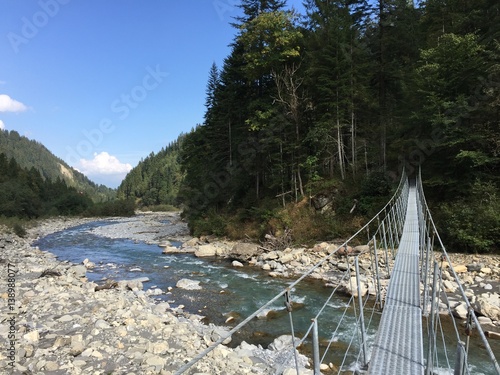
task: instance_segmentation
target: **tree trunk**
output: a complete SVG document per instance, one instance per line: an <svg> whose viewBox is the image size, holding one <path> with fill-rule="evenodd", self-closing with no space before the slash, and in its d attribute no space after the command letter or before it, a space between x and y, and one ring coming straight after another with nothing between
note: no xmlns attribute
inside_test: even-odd
<svg viewBox="0 0 500 375"><path fill-rule="evenodd" d="M338 152L339 166L342 180L345 180L345 170L344 159L343 142L341 128L339 119L337 117L337 138Z"/></svg>

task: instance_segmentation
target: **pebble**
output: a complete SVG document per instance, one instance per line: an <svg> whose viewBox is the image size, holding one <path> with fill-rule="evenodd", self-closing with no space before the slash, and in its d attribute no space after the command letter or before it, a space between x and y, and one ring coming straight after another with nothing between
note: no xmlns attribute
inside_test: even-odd
<svg viewBox="0 0 500 375"><path fill-rule="evenodd" d="M0 373L24 372L45 373L105 374L109 373L138 374L166 374L174 372L208 345L227 335L228 328L202 324L200 316L182 313L183 305L174 310L165 302L157 304L137 287L142 280L126 281L122 286L134 285L135 292L126 287L95 291L96 284L87 281L85 277L87 269L84 265L73 265L58 261L52 255L31 247L29 241L13 236L6 237L0 230L0 243L2 258L17 266L16 283L19 297L16 302L18 334L16 338L18 359L13 370L9 365L6 357L0 355ZM288 349L273 349L244 343L234 348L222 346L197 364L196 371L207 374L220 373L234 373L243 374L256 373L254 363L258 363L258 373L275 373L281 364L280 360L288 354ZM47 269L57 270L62 276L37 278L35 272L39 273ZM0 267L0 290L6 290L6 267ZM304 373L309 360L299 353L299 362ZM53 231L61 229L66 225L51 221ZM46 225L43 230L35 228L37 235L51 233ZM159 288L147 289L152 296L163 293ZM0 345L7 347L6 335L1 334ZM6 303L0 305L0 314L7 315ZM188 285L201 287L197 280L187 280ZM229 344L230 337L223 342Z"/></svg>
<svg viewBox="0 0 500 375"><path fill-rule="evenodd" d="M173 308L167 303L156 304L148 296L164 292L154 287L142 292L142 282L150 281L132 280L121 282L122 288L94 292L95 284L87 282L85 277L92 263L89 259L85 265L72 265L58 262L53 255L31 247L28 241L11 236L7 239L0 234L0 246L4 257L19 264L18 282L20 288L18 306L20 320L18 325L27 328L18 336L20 357L17 370L53 371L83 374L108 373L147 374L172 373L228 330L219 326L216 334L213 325L203 325L199 316L186 313L183 305ZM252 368L259 369L257 373L275 373L277 361L285 347L286 338L277 338L267 349L243 343L233 349L222 345L197 365L198 373L252 373ZM500 277L500 261L491 262L480 257L471 261L459 257L455 271L467 280L466 296L474 307L491 316L481 317L480 324L499 325L498 293L493 292ZM273 277L291 277L304 272L337 245L325 243L312 249L301 248L257 254L248 261L238 261L242 266L247 262L266 271ZM136 228L135 233L146 233L154 225L146 226L127 219L123 222L97 228L95 234L115 238L129 237L134 240L167 245L161 234L153 239L150 230L147 239L143 237L132 238L130 228ZM335 255L311 276L335 287L344 273L354 268L342 257ZM385 267L392 268L393 258L386 266L384 252L379 252L379 269L384 297L389 282ZM35 237L59 230L72 224L51 221L49 225L34 229ZM208 239L193 239L180 246L179 251L193 253L201 246L207 246ZM234 247L234 243L225 241L213 244L216 256L225 257ZM445 270L442 278L448 282L444 287L457 294L457 285L451 273ZM62 273L60 277L36 278L32 275L46 269L55 269ZM465 304L457 297L452 311L462 319L466 318ZM360 269L365 270L372 269L368 253L360 256ZM362 279L363 293L372 293L376 290L371 280ZM55 350L48 356L44 345L50 336ZM200 281L184 279L187 286L201 289ZM306 368L307 358L299 356L304 375L312 372ZM0 373L7 370L7 361L0 356ZM234 323L238 318L228 316L226 323ZM2 273L0 283L6 283ZM353 288L349 293L357 293L357 288ZM443 311L448 308L439 302ZM2 304L1 313L6 313Z"/></svg>

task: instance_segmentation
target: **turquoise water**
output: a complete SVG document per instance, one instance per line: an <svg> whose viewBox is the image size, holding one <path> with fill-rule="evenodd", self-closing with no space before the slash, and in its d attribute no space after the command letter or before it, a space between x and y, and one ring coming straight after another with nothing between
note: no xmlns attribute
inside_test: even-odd
<svg viewBox="0 0 500 375"><path fill-rule="evenodd" d="M156 300L167 301L174 307L184 304L184 311L205 316L205 321L223 326L230 315L236 318L228 326L239 323L279 293L290 284L291 280L271 278L265 272L253 267L233 268L229 261L217 258L197 258L190 254L162 254L160 247L126 239L111 239L94 235L88 230L111 223L102 221L79 226L41 238L35 245L56 255L58 259L80 264L86 257L97 265L87 273L88 279L101 284L106 279L120 280L147 277L151 280L143 285L145 290L154 286L166 291L171 287L171 293L155 296ZM340 365L344 353L352 340L352 353L345 362L348 367L355 367L359 350L355 312L348 304L349 300L342 296L334 296L322 315L319 324L322 348L332 341L333 349L326 360ZM291 333L290 317L284 306L284 299L280 298L268 308L273 312L267 318L255 319L237 334L233 336L232 346L244 341L266 346L277 336ZM319 281L306 279L290 292L294 303L293 324L296 335L302 337L310 326L312 320L332 291ZM484 351L477 350L469 356L475 364L474 373L491 374ZM368 345L373 341L380 316L377 311L372 315L365 314L366 325L372 319L367 335ZM200 281L201 290L193 291L183 290L175 287L177 281L184 278ZM347 311L346 316L332 338L330 333L335 331L343 312ZM304 348L305 353L311 349L309 341ZM450 354L454 357L454 347L451 343ZM474 348L480 349L477 341ZM181 244L173 242L174 247Z"/></svg>
<svg viewBox="0 0 500 375"><path fill-rule="evenodd" d="M173 308L183 304L185 311L205 316L205 322L223 325L229 316L236 317L229 325L239 323L287 287L291 281L269 277L267 273L253 267L234 268L229 261L217 258L197 258L190 254L162 254L160 247L126 239L111 239L94 235L88 231L94 227L109 224L104 221L82 225L50 235L39 240L35 245L56 255L59 260L66 260L78 264L87 258L96 264L95 268L87 272L88 280L102 283L106 279L120 280L147 277L151 280L144 284L144 290L154 286L166 291L172 286L171 293L153 297L159 300L168 301ZM272 317L253 320L248 326L233 337L232 345L236 345L243 340L249 342L266 346L278 336L291 333L289 314L285 309L284 298L280 298L269 307ZM293 322L296 335L303 336L320 307L333 289L324 287L324 283L316 280L306 280L291 291L291 298L294 303ZM349 299L342 297L335 297L330 302L327 310L319 322L320 331L329 332L334 331ZM335 346L345 348L357 330L353 310L349 307L347 316L333 339ZM201 290L194 291L184 290L175 287L177 281L184 278L200 281ZM326 343L331 337L323 337L322 345ZM373 338L375 332L372 328L368 335ZM181 243L172 243L178 247ZM350 361L356 361L353 356ZM357 347L356 340L353 347Z"/></svg>

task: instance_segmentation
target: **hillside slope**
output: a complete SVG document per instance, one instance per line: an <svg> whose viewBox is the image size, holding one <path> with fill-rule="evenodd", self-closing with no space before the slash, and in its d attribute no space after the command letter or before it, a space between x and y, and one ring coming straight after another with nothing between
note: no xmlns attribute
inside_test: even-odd
<svg viewBox="0 0 500 375"><path fill-rule="evenodd" d="M86 193L95 202L103 202L115 198L116 194L115 190L109 188L103 185L96 184L90 180L84 175L71 167L61 159L57 157L42 144L34 140L31 140L15 131L0 130L0 153L4 153L9 159L13 157L22 168L30 169L33 167L40 172L43 177L50 180L55 181L59 178L65 181L68 186L74 187L78 190Z"/></svg>
<svg viewBox="0 0 500 375"><path fill-rule="evenodd" d="M149 156L139 162L140 163L129 172L118 188L117 194L119 199L134 199L143 207L148 206L169 205L174 206L178 206L178 195L180 186L183 180L183 175L180 164L180 152L185 134L181 134L175 141L171 143L156 154L152 152Z"/></svg>

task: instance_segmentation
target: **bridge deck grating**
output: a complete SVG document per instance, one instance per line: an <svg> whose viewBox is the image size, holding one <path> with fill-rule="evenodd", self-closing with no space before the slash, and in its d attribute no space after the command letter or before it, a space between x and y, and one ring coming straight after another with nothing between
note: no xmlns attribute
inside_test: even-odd
<svg viewBox="0 0 500 375"><path fill-rule="evenodd" d="M419 230L415 187L410 187L405 221L398 251L387 292L386 302L373 348L368 370L368 374L372 375L409 374L424 374L422 327L422 317L420 303L419 256Z"/></svg>

